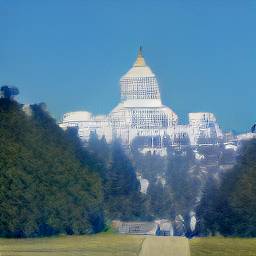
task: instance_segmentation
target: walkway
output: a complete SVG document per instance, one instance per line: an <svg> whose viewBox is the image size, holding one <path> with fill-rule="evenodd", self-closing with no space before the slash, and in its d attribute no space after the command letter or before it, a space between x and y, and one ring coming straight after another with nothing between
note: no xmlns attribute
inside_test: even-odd
<svg viewBox="0 0 256 256"><path fill-rule="evenodd" d="M183 237L166 237L148 236L144 241L139 256L190 256L190 252L188 239L187 239Z"/></svg>

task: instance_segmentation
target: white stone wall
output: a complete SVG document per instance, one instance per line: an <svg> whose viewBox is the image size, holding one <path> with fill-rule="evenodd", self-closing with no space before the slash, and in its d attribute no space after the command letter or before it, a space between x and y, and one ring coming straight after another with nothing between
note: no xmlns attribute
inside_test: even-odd
<svg viewBox="0 0 256 256"><path fill-rule="evenodd" d="M189 126L188 131L190 139L190 141L192 145L196 145L198 144L198 140L200 137L211 138L218 140L224 139L223 138L223 134L219 126L213 113L205 112L199 112L197 113L189 113Z"/></svg>
<svg viewBox="0 0 256 256"><path fill-rule="evenodd" d="M61 128L66 129L69 127L77 127L78 129L78 134L81 139L81 140L85 141L89 139L91 131L92 132L96 132L100 139L103 135L109 143L112 141L112 127L110 122L108 116L102 115L104 116L93 116L91 113L87 112L77 111L79 112L70 112L65 114L62 121L59 125Z"/></svg>

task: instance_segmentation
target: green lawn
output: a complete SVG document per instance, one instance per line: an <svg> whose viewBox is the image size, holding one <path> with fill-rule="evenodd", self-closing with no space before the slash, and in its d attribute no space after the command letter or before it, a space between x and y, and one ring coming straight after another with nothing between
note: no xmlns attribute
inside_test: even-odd
<svg viewBox="0 0 256 256"><path fill-rule="evenodd" d="M138 256L144 237L140 236L132 236L109 234L98 234L100 235L84 236L68 236L47 238L25 239L0 239L0 256L97 256L101 255L108 256Z"/></svg>
<svg viewBox="0 0 256 256"><path fill-rule="evenodd" d="M256 256L256 239L231 238L211 237L207 238L197 238L190 240L190 244L191 256Z"/></svg>
<svg viewBox="0 0 256 256"><path fill-rule="evenodd" d="M123 235L106 233L102 234L87 236L63 236L47 238L25 239L0 239L0 256L138 256L141 249L142 243L145 238L144 236L135 236ZM191 256L256 256L256 239L227 238L215 237L210 237L208 238L196 238L189 241L190 244ZM160 254L155 256L161 256Z"/></svg>

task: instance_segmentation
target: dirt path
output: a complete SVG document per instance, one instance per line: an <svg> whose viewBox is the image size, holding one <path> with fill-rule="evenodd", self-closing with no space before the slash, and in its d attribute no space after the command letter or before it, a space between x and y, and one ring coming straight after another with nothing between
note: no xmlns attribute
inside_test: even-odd
<svg viewBox="0 0 256 256"><path fill-rule="evenodd" d="M140 253L139 256L190 256L190 254L189 243L187 239L182 237L167 237L147 236L142 245L142 248Z"/></svg>

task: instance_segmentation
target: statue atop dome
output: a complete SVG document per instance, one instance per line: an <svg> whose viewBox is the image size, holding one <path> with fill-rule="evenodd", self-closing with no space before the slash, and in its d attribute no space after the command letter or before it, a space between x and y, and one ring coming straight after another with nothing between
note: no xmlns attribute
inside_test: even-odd
<svg viewBox="0 0 256 256"><path fill-rule="evenodd" d="M146 64L144 58L142 54L142 46L140 46L139 49L136 61L133 66L136 67L142 67L146 66Z"/></svg>

